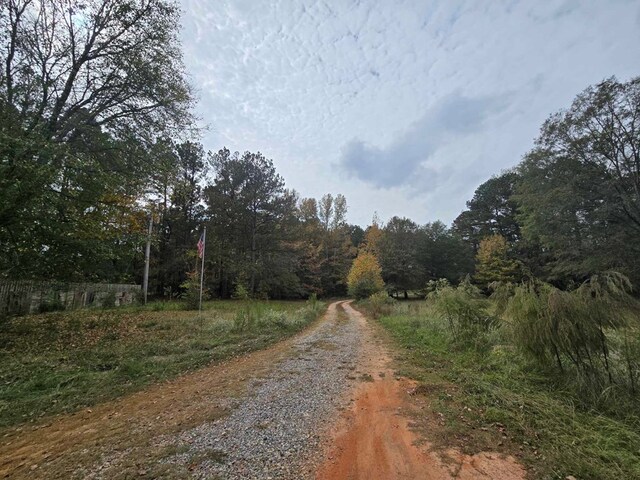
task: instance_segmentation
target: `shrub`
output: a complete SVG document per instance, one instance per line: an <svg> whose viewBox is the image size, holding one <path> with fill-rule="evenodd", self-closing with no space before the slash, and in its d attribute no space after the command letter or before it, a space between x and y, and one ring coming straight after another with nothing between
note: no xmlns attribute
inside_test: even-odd
<svg viewBox="0 0 640 480"><path fill-rule="evenodd" d="M625 387L633 393L637 389L638 375L638 361L637 350L629 334L638 329L638 302L632 297L628 279L616 272L594 276L572 292L562 291L548 284L532 282L516 287L504 313L509 318L513 343L543 367L556 366L560 373L566 373L570 369L585 392L597 399L605 389Z"/></svg>
<svg viewBox="0 0 640 480"><path fill-rule="evenodd" d="M243 281L238 281L238 282L235 287L234 291L232 295L232 298L238 300L248 300L250 297L248 290L246 286Z"/></svg>
<svg viewBox="0 0 640 480"><path fill-rule="evenodd" d="M483 348L487 346L486 332L498 325L498 320L488 312L488 301L474 292L470 293L465 287L457 288L447 286L436 290L429 295L428 301L433 307L436 313L442 317L446 322L455 342L460 344L472 346L476 348Z"/></svg>
<svg viewBox="0 0 640 480"><path fill-rule="evenodd" d="M501 317L504 313L511 298L514 294L515 288L515 284L508 282L500 282L496 281L489 284L488 287L491 293L490 297L495 305L495 314Z"/></svg>
<svg viewBox="0 0 640 480"><path fill-rule="evenodd" d="M472 283L470 275L466 275L462 281L458 286L458 290L459 290L465 293L469 296L473 298L479 298L483 295L479 288Z"/></svg>
<svg viewBox="0 0 640 480"><path fill-rule="evenodd" d="M385 315L389 315L392 311L394 306L398 303L396 299L390 297L388 293L383 291L381 291L374 294L369 297L369 303L371 310L371 312L375 318Z"/></svg>
<svg viewBox="0 0 640 480"><path fill-rule="evenodd" d="M451 285L449 281L445 278L434 280L430 280L428 281L425 289L426 297L429 298L429 296L444 288L450 287Z"/></svg>
<svg viewBox="0 0 640 480"><path fill-rule="evenodd" d="M248 308L242 309L237 312L236 313L233 320L233 332L243 332L249 330L251 330L256 323L256 315Z"/></svg>
<svg viewBox="0 0 640 480"><path fill-rule="evenodd" d="M292 324L291 320L294 315L290 313L268 309L261 318L258 319L260 325L268 325L275 326L279 328L284 329L288 328Z"/></svg>
<svg viewBox="0 0 640 480"><path fill-rule="evenodd" d="M198 274L196 271L187 273L187 279L181 284L181 288L183 288L183 293L179 296L184 302L184 308L187 310L196 310L199 308L200 298L200 279ZM205 295L206 291L203 291L203 298Z"/></svg>

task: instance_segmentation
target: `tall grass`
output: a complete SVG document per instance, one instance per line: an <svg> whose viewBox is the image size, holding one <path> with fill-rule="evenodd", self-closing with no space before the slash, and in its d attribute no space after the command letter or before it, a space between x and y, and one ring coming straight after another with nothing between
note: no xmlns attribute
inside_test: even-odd
<svg viewBox="0 0 640 480"><path fill-rule="evenodd" d="M498 327L499 321L490 311L490 305L487 299L483 297L478 289L467 280L456 287L443 283L427 295L427 303L432 307L434 314L439 316L446 321L453 343L465 347L469 346L479 349L485 348L487 344L486 337L490 331Z"/></svg>
<svg viewBox="0 0 640 480"><path fill-rule="evenodd" d="M629 294L628 285L623 277L612 274L595 277L572 292L561 292L546 284L495 285L492 299L478 297L473 289L452 287L443 283L433 290L426 302L400 303L378 320L396 337L404 355L403 371L420 382L418 390L429 396L429 414L424 421L428 440L446 448L456 445L468 453L489 450L515 455L530 468L531 478L562 479L570 475L582 479L601 479L640 478L640 402L632 388L638 388L639 333L635 300ZM569 355L576 359L579 348L581 363L576 364ZM436 425L429 419L435 416L443 420ZM485 321L489 317L499 317L499 321ZM558 364L556 349L563 369Z"/></svg>
<svg viewBox="0 0 640 480"><path fill-rule="evenodd" d="M569 379L573 379L583 398L597 404L617 393L637 395L639 368L638 343L639 311L638 303L631 295L631 286L626 278L616 272L593 277L572 291L563 291L547 284L530 282L515 287L505 309L504 315L511 341L542 368L555 367L560 374Z"/></svg>

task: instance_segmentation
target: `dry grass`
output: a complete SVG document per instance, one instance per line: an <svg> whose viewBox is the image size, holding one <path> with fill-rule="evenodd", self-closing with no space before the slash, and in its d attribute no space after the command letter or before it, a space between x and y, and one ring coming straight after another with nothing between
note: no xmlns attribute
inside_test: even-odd
<svg viewBox="0 0 640 480"><path fill-rule="evenodd" d="M299 302L245 302L221 301L207 303L203 314L172 309L172 304L153 304L146 308L132 308L59 312L10 319L0 324L0 428L35 422L47 415L74 411L136 391L146 386L224 359L262 348L298 331L317 316L318 310Z"/></svg>

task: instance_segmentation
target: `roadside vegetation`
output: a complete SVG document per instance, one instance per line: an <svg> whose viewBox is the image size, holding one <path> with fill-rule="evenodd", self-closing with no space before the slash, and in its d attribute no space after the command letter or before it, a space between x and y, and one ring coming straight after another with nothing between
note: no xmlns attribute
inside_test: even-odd
<svg viewBox="0 0 640 480"><path fill-rule="evenodd" d="M419 381L415 393L431 406L417 420L418 428L428 428L427 437L441 446L455 446L470 454L488 450L514 454L530 468L532 478L565 478L570 475L582 479L640 478L640 399L638 395L638 377L640 373L640 322L637 302L629 293L627 280L616 273L593 278L572 291L563 291L539 282L494 285L493 295L488 298L467 280L455 288L445 280L430 283L428 298L423 301L398 302L380 293L363 304L394 337L400 347L403 372Z"/></svg>
<svg viewBox="0 0 640 480"><path fill-rule="evenodd" d="M122 307L115 309L70 311L11 318L0 323L0 428L34 421L51 414L69 412L130 393L150 384L162 381L218 361L265 347L301 330L318 316L324 305L313 298L307 302L247 301L225 301L205 302L202 315L192 311L185 311L182 302L156 302L144 307Z"/></svg>

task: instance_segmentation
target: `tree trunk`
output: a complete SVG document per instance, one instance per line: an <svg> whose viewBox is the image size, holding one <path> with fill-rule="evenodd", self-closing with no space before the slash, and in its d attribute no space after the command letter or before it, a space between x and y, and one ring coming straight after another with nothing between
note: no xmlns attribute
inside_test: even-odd
<svg viewBox="0 0 640 480"><path fill-rule="evenodd" d="M250 290L253 297L255 294L255 272L256 250L256 226L257 220L256 222L255 211L252 224L251 239L251 267L250 286Z"/></svg>

